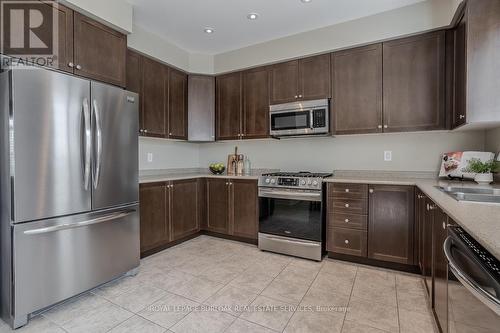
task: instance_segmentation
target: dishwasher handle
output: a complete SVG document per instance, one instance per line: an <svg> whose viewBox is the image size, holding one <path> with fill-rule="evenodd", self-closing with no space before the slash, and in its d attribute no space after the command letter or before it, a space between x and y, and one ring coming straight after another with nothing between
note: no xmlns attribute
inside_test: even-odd
<svg viewBox="0 0 500 333"><path fill-rule="evenodd" d="M500 299L483 288L466 273L461 269L454 259L452 253L451 248L453 244L452 237L448 236L443 245L444 253L448 262L451 271L464 287L468 290L475 296L484 304L498 315L500 315Z"/></svg>

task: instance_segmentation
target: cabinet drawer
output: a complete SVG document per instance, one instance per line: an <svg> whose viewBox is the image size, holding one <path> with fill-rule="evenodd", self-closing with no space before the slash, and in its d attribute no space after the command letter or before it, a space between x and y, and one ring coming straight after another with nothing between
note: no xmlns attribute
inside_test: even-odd
<svg viewBox="0 0 500 333"><path fill-rule="evenodd" d="M328 235L328 251L338 253L362 257L367 257L367 233L366 231L341 228L333 227L335 228L329 228Z"/></svg>
<svg viewBox="0 0 500 333"><path fill-rule="evenodd" d="M330 197L341 198L363 199L368 197L368 185L362 184L348 184L337 183L329 185L329 190L328 194Z"/></svg>
<svg viewBox="0 0 500 333"><path fill-rule="evenodd" d="M367 231L368 220L367 215L348 214L336 213L329 213L329 227L337 227L357 229Z"/></svg>
<svg viewBox="0 0 500 333"><path fill-rule="evenodd" d="M356 199L351 199L329 198L329 207L334 208L329 210L330 213L339 214L353 214L366 215L368 210L368 199L362 199L360 200Z"/></svg>

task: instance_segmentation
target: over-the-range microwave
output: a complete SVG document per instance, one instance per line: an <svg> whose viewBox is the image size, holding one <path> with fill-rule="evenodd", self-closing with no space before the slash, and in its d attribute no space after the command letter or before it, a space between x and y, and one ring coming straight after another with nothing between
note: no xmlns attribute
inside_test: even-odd
<svg viewBox="0 0 500 333"><path fill-rule="evenodd" d="M270 135L276 137L306 135L319 135L329 133L329 99L323 99L321 100L304 101L270 106Z"/></svg>

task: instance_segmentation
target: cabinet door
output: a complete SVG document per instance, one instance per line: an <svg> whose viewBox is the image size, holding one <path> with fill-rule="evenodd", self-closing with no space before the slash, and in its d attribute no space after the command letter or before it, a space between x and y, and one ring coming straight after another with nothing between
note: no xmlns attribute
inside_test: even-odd
<svg viewBox="0 0 500 333"><path fill-rule="evenodd" d="M444 253L443 244L447 237L447 231L448 217L438 206L434 210L433 237L433 259L432 272L434 284L433 294L434 304L434 311L438 320L437 320L442 332L448 332L448 269L447 260Z"/></svg>
<svg viewBox="0 0 500 333"><path fill-rule="evenodd" d="M217 77L216 82L217 126L217 139L222 140L239 139L242 132L241 125L241 118L242 102L241 93L242 95L241 73L237 72Z"/></svg>
<svg viewBox="0 0 500 333"><path fill-rule="evenodd" d="M134 92L139 94L139 120L140 124L139 128L142 130L143 129L142 118L142 93L141 89L142 85L142 59L141 55L131 50L127 50L126 71L126 90Z"/></svg>
<svg viewBox="0 0 500 333"><path fill-rule="evenodd" d="M287 62L274 65L271 68L271 104L278 104L292 102L296 101L299 97L299 86L299 61L297 60Z"/></svg>
<svg viewBox="0 0 500 333"><path fill-rule="evenodd" d="M243 84L243 132L244 138L261 138L269 136L269 71L267 67L263 67L243 72L242 76Z"/></svg>
<svg viewBox="0 0 500 333"><path fill-rule="evenodd" d="M430 207L434 207L434 203L430 199L426 198L424 201L423 215L422 238L422 246L423 244L422 253L422 274L424 277L425 286L427 291L430 296L431 302L432 304L432 244L434 216Z"/></svg>
<svg viewBox="0 0 500 333"><path fill-rule="evenodd" d="M225 179L209 179L207 181L207 230L224 234L228 234L229 230L229 180Z"/></svg>
<svg viewBox="0 0 500 333"><path fill-rule="evenodd" d="M169 69L168 98L169 129L168 136L171 138L187 140L187 75L184 73L173 69Z"/></svg>
<svg viewBox="0 0 500 333"><path fill-rule="evenodd" d="M383 44L383 79L384 132L419 131L445 129L445 35L443 31L440 31L389 42Z"/></svg>
<svg viewBox="0 0 500 333"><path fill-rule="evenodd" d="M186 180L174 181L170 186L170 193L171 213L170 218L172 241L180 239L191 234L195 233L199 230L198 209L198 179L190 179Z"/></svg>
<svg viewBox="0 0 500 333"><path fill-rule="evenodd" d="M414 188L410 186L380 186L370 186L369 203L369 215L368 256L369 258L405 264L413 264L413 243L414 221Z"/></svg>
<svg viewBox="0 0 500 333"><path fill-rule="evenodd" d="M144 184L140 186L140 247L142 252L155 248L169 241L170 235L168 224L168 194L165 184Z"/></svg>
<svg viewBox="0 0 500 333"><path fill-rule="evenodd" d="M382 133L382 106L383 85L382 76L382 43L369 46L338 52L332 54L332 79L333 97L332 101L333 119L333 129L335 134Z"/></svg>
<svg viewBox="0 0 500 333"><path fill-rule="evenodd" d="M467 17L464 13L457 26L454 31L455 32L454 45L454 80L453 87L454 85L453 102L452 127L455 128L465 124L467 120L466 117L467 87L466 79L467 69L467 58L466 54L467 50Z"/></svg>
<svg viewBox="0 0 500 333"><path fill-rule="evenodd" d="M331 72L330 65L330 54L316 56L302 59L299 62L299 98L304 100L325 99L331 97L331 80L330 76Z"/></svg>
<svg viewBox="0 0 500 333"><path fill-rule="evenodd" d="M142 123L143 135L162 137L166 136L167 121L166 114L166 104L167 80L164 78L168 75L165 65L145 57L143 57L142 66Z"/></svg>
<svg viewBox="0 0 500 333"><path fill-rule="evenodd" d="M125 35L76 12L74 14L74 64L82 68L75 67L75 74L89 78L125 87L126 75L126 61L127 41Z"/></svg>
<svg viewBox="0 0 500 333"><path fill-rule="evenodd" d="M420 190L416 190L415 201L415 257L415 263L417 263L422 273L424 272L424 230L426 211L426 197Z"/></svg>
<svg viewBox="0 0 500 333"><path fill-rule="evenodd" d="M231 192L232 205L231 209L232 213L231 234L235 236L243 237L253 239L257 239L258 227L258 193L257 182L254 180L231 180L230 190Z"/></svg>
<svg viewBox="0 0 500 333"><path fill-rule="evenodd" d="M73 37L73 21L74 11L58 3L56 7L53 8L54 12L58 17L58 24L57 39L58 46L57 55L53 63L48 66L50 67L71 73L73 73L74 68L73 63L74 50ZM53 3L51 2L45 4L48 6L53 7Z"/></svg>

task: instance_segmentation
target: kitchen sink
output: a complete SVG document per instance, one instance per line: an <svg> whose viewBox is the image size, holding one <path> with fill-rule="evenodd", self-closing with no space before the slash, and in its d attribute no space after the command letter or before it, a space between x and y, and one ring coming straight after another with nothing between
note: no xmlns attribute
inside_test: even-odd
<svg viewBox="0 0 500 333"><path fill-rule="evenodd" d="M437 186L438 189L447 194L453 198L458 201L464 201L484 203L495 203L500 204L500 189L490 188L477 188L455 187L443 187Z"/></svg>

